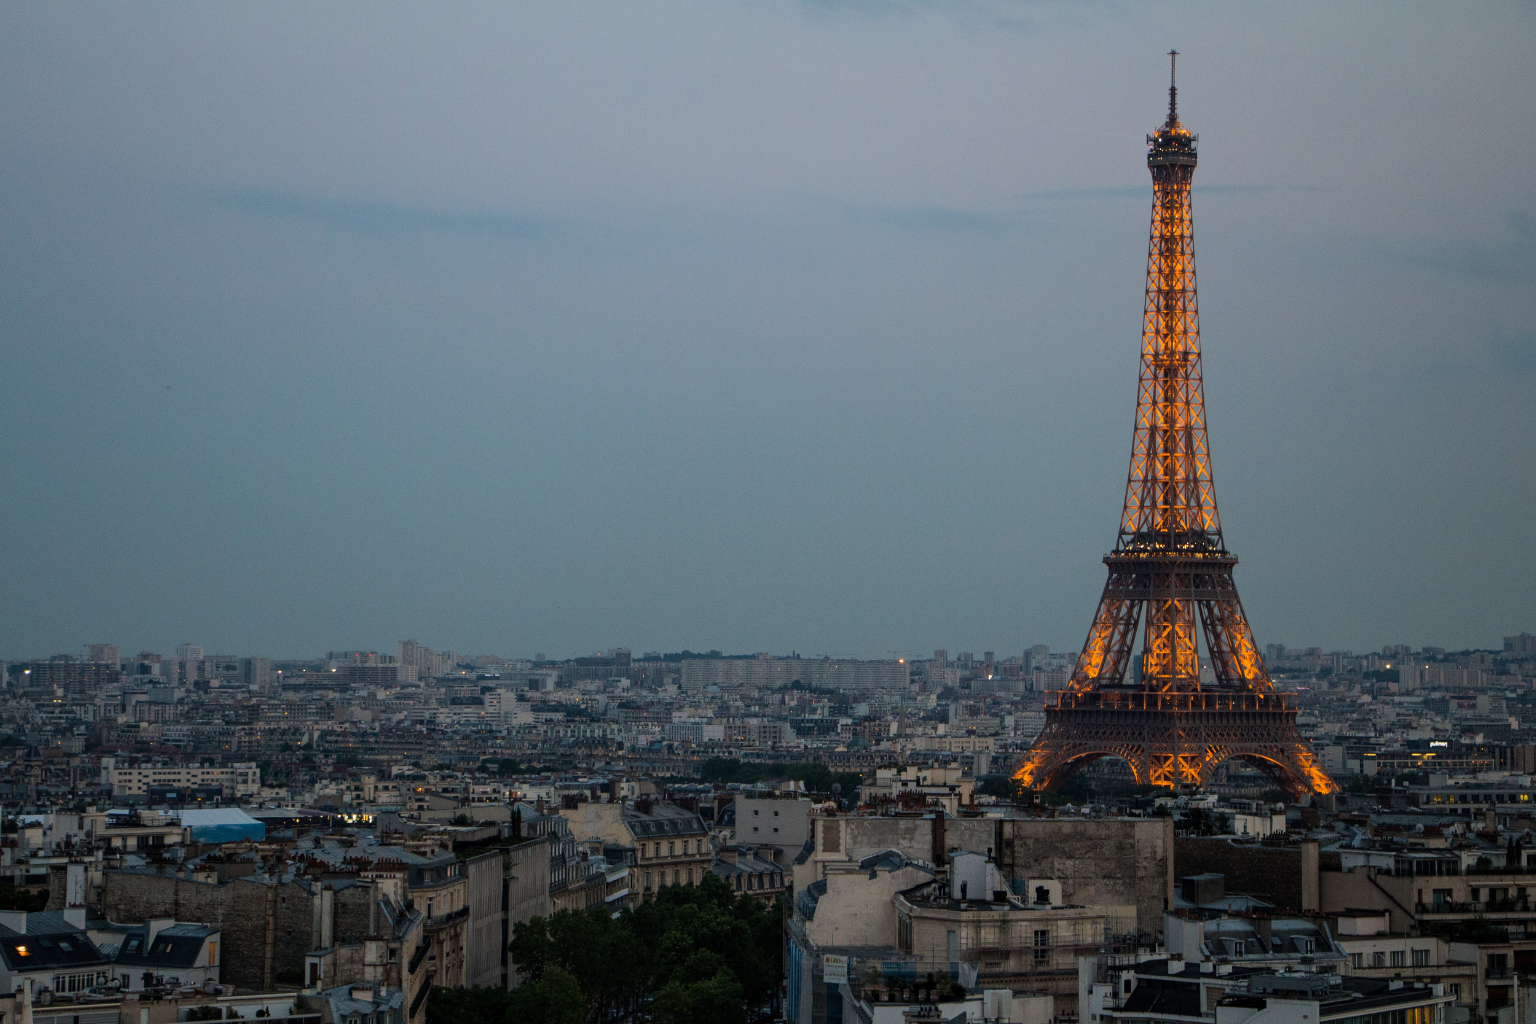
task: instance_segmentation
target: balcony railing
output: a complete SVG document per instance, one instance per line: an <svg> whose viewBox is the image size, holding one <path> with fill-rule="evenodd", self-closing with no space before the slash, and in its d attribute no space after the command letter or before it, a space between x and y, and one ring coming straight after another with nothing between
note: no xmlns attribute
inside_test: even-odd
<svg viewBox="0 0 1536 1024"><path fill-rule="evenodd" d="M1206 711L1290 712L1295 710L1285 695L1279 692L1262 693L1210 691L1190 692L1148 692L1136 690L1107 690L1073 691L1049 691L1046 701L1046 710L1165 711L1197 712Z"/></svg>
<svg viewBox="0 0 1536 1024"><path fill-rule="evenodd" d="M423 941L417 948L410 961L408 970L408 974L414 975L421 965L430 951L432 943L429 937Z"/></svg>
<svg viewBox="0 0 1536 1024"><path fill-rule="evenodd" d="M1415 913L1420 914L1470 914L1530 912L1532 908L1530 899L1513 899L1482 901L1440 901L1415 904Z"/></svg>
<svg viewBox="0 0 1536 1024"><path fill-rule="evenodd" d="M425 927L430 928L442 927L464 919L469 916L469 907L465 906L448 914L438 915L426 918L424 922Z"/></svg>

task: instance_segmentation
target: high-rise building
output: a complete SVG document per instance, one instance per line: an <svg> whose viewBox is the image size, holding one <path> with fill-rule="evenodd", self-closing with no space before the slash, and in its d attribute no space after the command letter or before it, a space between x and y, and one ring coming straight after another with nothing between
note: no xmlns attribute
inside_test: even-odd
<svg viewBox="0 0 1536 1024"><path fill-rule="evenodd" d="M241 683L250 687L267 688L273 681L272 659L263 657L249 657L239 659Z"/></svg>
<svg viewBox="0 0 1536 1024"><path fill-rule="evenodd" d="M183 643L176 648L175 658L180 661L193 662L201 662L204 657L204 649L202 645L193 643Z"/></svg>
<svg viewBox="0 0 1536 1024"><path fill-rule="evenodd" d="M932 663L930 667L933 671L938 672L946 671L948 667L948 653L946 649L936 649L933 654Z"/></svg>
<svg viewBox="0 0 1536 1024"><path fill-rule="evenodd" d="M1536 637L1528 632L1522 632L1520 635L1504 637L1504 650L1517 656L1525 657L1536 656Z"/></svg>
<svg viewBox="0 0 1536 1024"><path fill-rule="evenodd" d="M120 649L118 645L110 644L87 644L85 662L104 663L116 667L120 665L121 661Z"/></svg>

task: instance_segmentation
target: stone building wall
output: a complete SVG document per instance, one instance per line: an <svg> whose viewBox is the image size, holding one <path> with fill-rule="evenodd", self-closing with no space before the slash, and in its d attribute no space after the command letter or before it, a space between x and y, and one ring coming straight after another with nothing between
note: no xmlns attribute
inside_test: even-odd
<svg viewBox="0 0 1536 1024"><path fill-rule="evenodd" d="M1174 843L1176 869L1178 878L1209 873L1225 875L1226 893L1250 895L1274 904L1279 909L1296 911L1302 909L1301 874L1302 857L1298 848L1239 846L1220 838L1180 837Z"/></svg>
<svg viewBox="0 0 1536 1024"><path fill-rule="evenodd" d="M795 872L797 889L820 877L816 864L830 860L858 860L885 849L895 849L912 858L944 866L949 854L963 849L983 853L995 861L1006 879L1019 883L1030 878L1060 879L1064 901L1086 905L1135 905L1138 931L1150 937L1160 933L1162 912L1173 903L1174 851L1172 820L1161 818L1134 819L938 818L929 816L813 817L814 849L810 864Z"/></svg>
<svg viewBox="0 0 1536 1024"><path fill-rule="evenodd" d="M274 982L301 980L305 954L320 947L322 934L322 903L320 886L304 882L271 883L242 878L223 883L208 883L138 872L110 871L104 874L102 914L116 923L139 923L155 917L219 927L223 933L221 980L245 988L270 988ZM369 933L371 886L341 882L333 897L333 944L361 942Z"/></svg>

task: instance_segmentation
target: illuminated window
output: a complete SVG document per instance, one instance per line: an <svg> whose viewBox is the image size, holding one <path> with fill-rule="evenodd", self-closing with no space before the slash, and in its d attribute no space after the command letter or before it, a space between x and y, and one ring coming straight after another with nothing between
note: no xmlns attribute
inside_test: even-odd
<svg viewBox="0 0 1536 1024"><path fill-rule="evenodd" d="M19 956L25 957L30 955L28 948L24 945L20 945L16 947L16 951Z"/></svg>

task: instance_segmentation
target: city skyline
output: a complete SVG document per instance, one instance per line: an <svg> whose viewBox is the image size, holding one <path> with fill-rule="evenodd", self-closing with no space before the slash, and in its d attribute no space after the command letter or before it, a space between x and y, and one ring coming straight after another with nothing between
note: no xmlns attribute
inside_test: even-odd
<svg viewBox="0 0 1536 1024"><path fill-rule="evenodd" d="M1536 498L1532 241L1531 12L1515 5L1398 20L1383 6L1276 13L1185 7L1116 11L978 4L950 9L873 5L478 12L361 24L339 10L263 16L195 7L71 16L65 7L5 11L0 260L0 347L12 372L0 469L8 483L0 648L11 659L75 650L90 638L203 636L241 653L369 646L378 636L432 636L469 649L581 654L633 637L641 649L812 650L862 658L942 646L1077 649L1120 492L1137 342L1145 184L1141 137L1159 120L1164 49L1181 49L1181 104L1202 131L1208 167L1196 189L1216 472L1256 640L1365 651L1400 642L1480 648L1536 622L1524 512ZM1453 124L1454 147L1423 142Z"/></svg>

